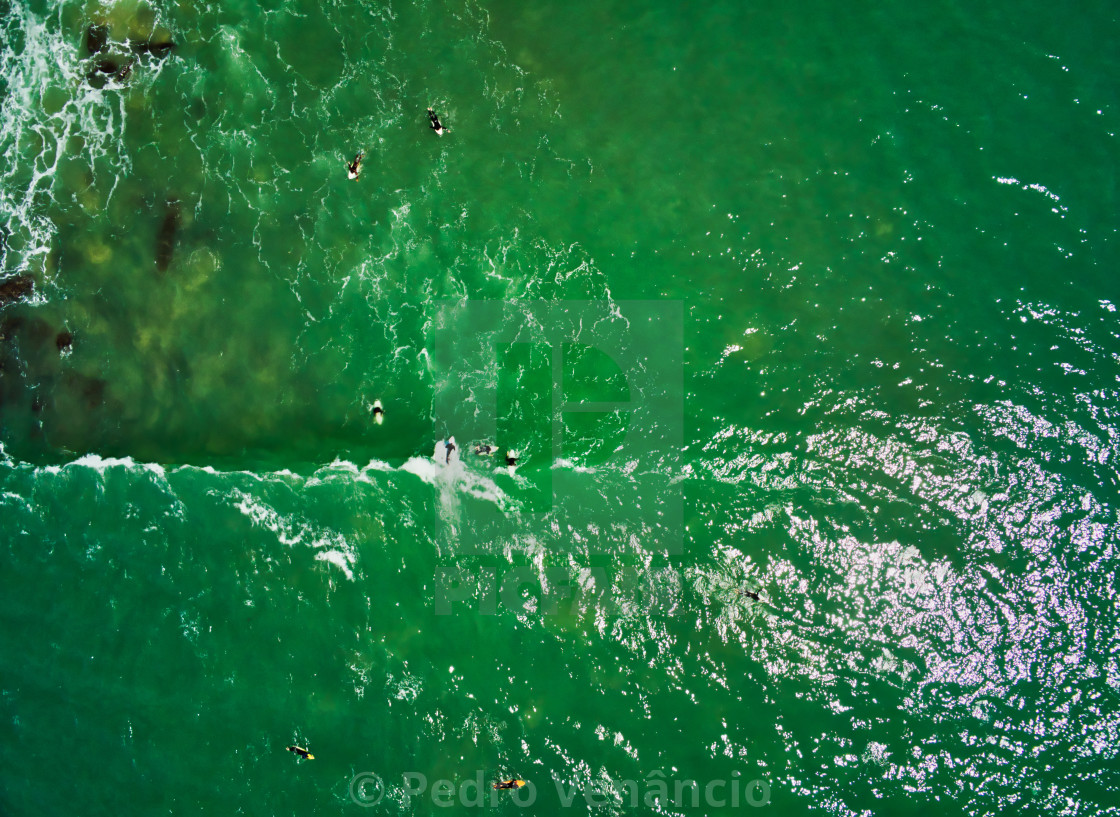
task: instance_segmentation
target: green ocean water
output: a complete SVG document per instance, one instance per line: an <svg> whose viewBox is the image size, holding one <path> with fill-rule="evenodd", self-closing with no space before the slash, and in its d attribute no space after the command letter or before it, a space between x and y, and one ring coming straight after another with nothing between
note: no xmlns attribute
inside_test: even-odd
<svg viewBox="0 0 1120 817"><path fill-rule="evenodd" d="M1117 133L1118 13L1110 4L1041 5L597 2L0 2L0 794L0 815L109 814L734 814L1120 814L1120 634L1117 619ZM89 55L88 26L108 26L106 51ZM132 68L121 80L95 69L99 58ZM530 781L517 795L488 788L508 777ZM361 177L347 180L345 162L366 151ZM428 129L430 105L450 132ZM171 41L171 54L135 53ZM447 780L449 807L431 794Z"/></svg>

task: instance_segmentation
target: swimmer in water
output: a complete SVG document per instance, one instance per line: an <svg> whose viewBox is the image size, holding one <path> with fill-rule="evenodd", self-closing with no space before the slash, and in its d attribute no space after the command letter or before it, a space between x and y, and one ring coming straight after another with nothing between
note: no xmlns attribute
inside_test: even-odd
<svg viewBox="0 0 1120 817"><path fill-rule="evenodd" d="M286 747L287 750L306 760L310 760L314 759L314 755L310 753L307 749L293 745Z"/></svg>
<svg viewBox="0 0 1120 817"><path fill-rule="evenodd" d="M348 178L351 180L356 180L360 174L361 170L362 161L364 157L364 150L360 150L351 162L347 162L348 172Z"/></svg>
<svg viewBox="0 0 1120 817"><path fill-rule="evenodd" d="M431 107L426 110L429 116L431 129L435 131L437 135L441 136L449 130L443 127L437 115Z"/></svg>

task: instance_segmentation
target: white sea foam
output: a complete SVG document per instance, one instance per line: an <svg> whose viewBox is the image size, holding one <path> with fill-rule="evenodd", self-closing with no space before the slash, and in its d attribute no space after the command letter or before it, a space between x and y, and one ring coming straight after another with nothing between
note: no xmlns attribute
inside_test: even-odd
<svg viewBox="0 0 1120 817"><path fill-rule="evenodd" d="M29 512L33 510L33 506L30 500L18 494L8 491L4 491L0 496L0 507L10 507L14 505L21 507L25 511Z"/></svg>
<svg viewBox="0 0 1120 817"><path fill-rule="evenodd" d="M469 497L475 500L491 503L506 512L516 512L519 504L510 497L486 474L479 473L459 461L458 450L453 451L448 463L446 449L442 442L436 444L432 458L412 457L399 469L413 475L436 489L437 512L442 523L447 527L453 540L462 526L462 505L464 498Z"/></svg>
<svg viewBox="0 0 1120 817"><path fill-rule="evenodd" d="M280 543L292 547L299 545L309 547L317 551L314 558L319 561L325 561L340 568L349 580L354 581L353 567L357 560L355 550L343 534L320 528L289 515L284 515L256 496L236 488L230 494L236 501L234 506L257 526L271 531Z"/></svg>
<svg viewBox="0 0 1120 817"><path fill-rule="evenodd" d="M63 155L73 155L73 136L81 135L80 155L90 166L107 168L115 190L116 179L132 170L129 159L116 150L124 129L126 109L122 89L111 82L102 89L93 88L86 79L87 64L80 57L77 43L67 38L57 20L41 17L21 3L13 4L1 24L0 72L7 80L9 90L0 114L0 228L18 239L0 244L0 272L24 271L44 264L56 230L43 203L55 197ZM59 108L51 113L44 108L44 100ZM23 48L17 51L12 44L22 42Z"/></svg>
<svg viewBox="0 0 1120 817"><path fill-rule="evenodd" d="M490 502L501 507L509 507L514 504L512 500L492 479L464 465L459 459L458 450L453 451L449 464L446 460L446 450L441 442L437 444L432 458L416 457L411 458L399 469L418 477L422 481L439 489L442 495L447 493L447 505L457 504L454 495L464 493L478 499Z"/></svg>
<svg viewBox="0 0 1120 817"><path fill-rule="evenodd" d="M401 466L400 470L418 477L424 482L433 485L437 485L437 478L441 471L440 467L430 458L422 457L412 457Z"/></svg>
<svg viewBox="0 0 1120 817"><path fill-rule="evenodd" d="M85 471L97 474L99 482L115 471L144 475L174 501L176 517L183 518L185 510L173 487L177 475L205 474L228 486L233 482L237 485L219 491L231 499L234 507L255 525L273 533L278 542L289 547L306 547L315 551L313 559L335 565L353 582L358 559L356 547L344 533L317 524L296 514L283 512L272 506L261 492L270 490L269 486L287 486L286 490L301 494L303 489L332 483L363 482L371 484L393 481L393 474L408 474L435 489L438 513L449 526L457 529L461 514L461 503L467 498L492 504L506 511L517 511L518 503L506 494L487 473L479 473L464 465L454 451L450 463L426 457L413 457L398 467L376 459L361 467L348 460L337 459L306 478L285 468L269 472L225 471L209 466L180 465L169 469L157 463L139 462L131 457L106 457L96 454L87 454L63 465L34 466L16 463L43 477L52 478L67 472Z"/></svg>
<svg viewBox="0 0 1120 817"><path fill-rule="evenodd" d="M356 561L356 556L351 550L345 550L332 549L319 551L315 556L316 561L325 561L335 565L343 571L349 580L353 581L354 577L352 567Z"/></svg>
<svg viewBox="0 0 1120 817"><path fill-rule="evenodd" d="M352 462L336 458L332 463L319 469L310 477L306 478L305 485L309 487L326 483L338 478L353 480L359 476L359 468Z"/></svg>
<svg viewBox="0 0 1120 817"><path fill-rule="evenodd" d="M569 459L563 458L557 458L551 467L555 470L569 470L576 473L596 473L596 469L586 466L580 465Z"/></svg>
<svg viewBox="0 0 1120 817"><path fill-rule="evenodd" d="M67 464L66 467L87 467L102 473L112 468L139 469L151 472L161 478L166 477L166 472L163 466L155 463L138 463L130 457L118 458L110 457L106 458L92 453L83 456Z"/></svg>

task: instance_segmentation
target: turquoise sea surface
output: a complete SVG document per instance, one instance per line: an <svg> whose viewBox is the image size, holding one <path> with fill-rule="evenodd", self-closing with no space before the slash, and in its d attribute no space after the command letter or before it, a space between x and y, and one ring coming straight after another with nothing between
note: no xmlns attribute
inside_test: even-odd
<svg viewBox="0 0 1120 817"><path fill-rule="evenodd" d="M396 0L0 0L0 817L59 815L699 815L1120 814L1119 337L1120 10L1113 3L899 2ZM345 165L365 151L356 181ZM429 128L429 106L449 132Z"/></svg>

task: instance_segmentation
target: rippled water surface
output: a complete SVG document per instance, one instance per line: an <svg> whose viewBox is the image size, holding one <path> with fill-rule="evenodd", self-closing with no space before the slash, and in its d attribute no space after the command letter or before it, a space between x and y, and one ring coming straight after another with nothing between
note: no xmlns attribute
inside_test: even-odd
<svg viewBox="0 0 1120 817"><path fill-rule="evenodd" d="M491 809L504 814L890 814L1119 813L1120 647L1116 610L1118 453L1117 14L1109 5L909 4L586 2L37 2L0 3L0 814L430 814ZM530 785L490 797L492 782L513 777ZM449 131L440 137L427 126L430 105ZM345 171L360 149L366 154L356 182ZM446 779L452 808L431 792Z"/></svg>

